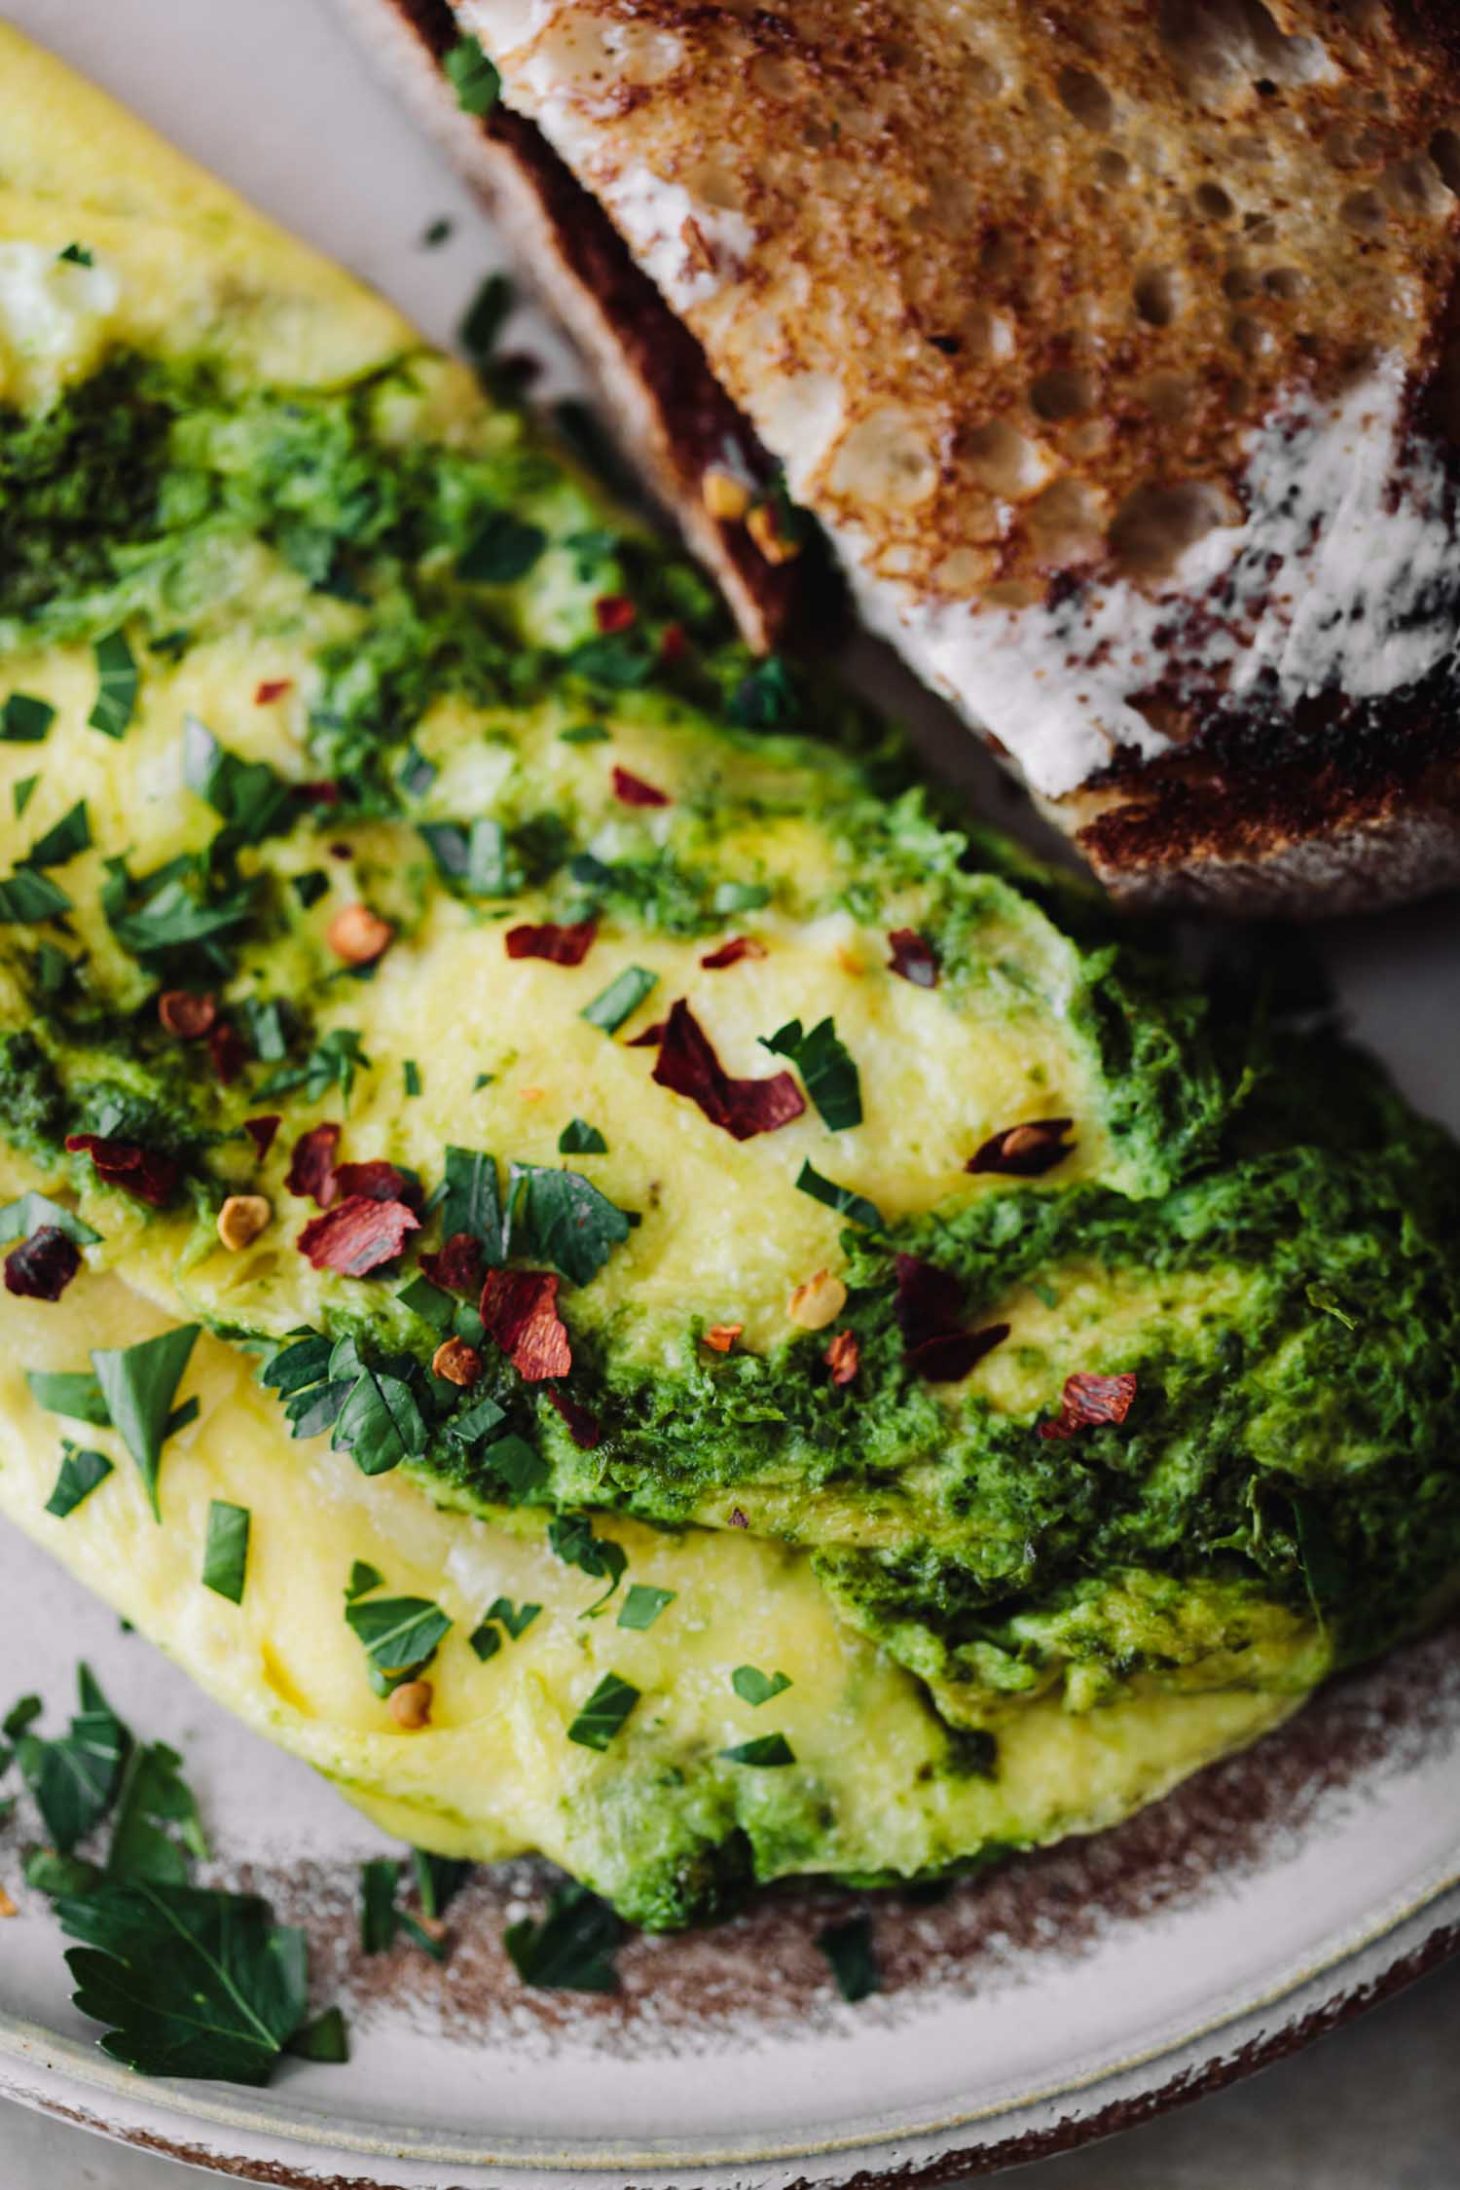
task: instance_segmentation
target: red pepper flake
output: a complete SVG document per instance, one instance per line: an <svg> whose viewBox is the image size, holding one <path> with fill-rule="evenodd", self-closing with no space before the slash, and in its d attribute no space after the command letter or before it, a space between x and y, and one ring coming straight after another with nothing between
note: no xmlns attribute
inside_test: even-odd
<svg viewBox="0 0 1460 2190"><path fill-rule="evenodd" d="M208 1048L213 1071L220 1084L226 1087L234 1083L242 1073L248 1061L249 1052L242 1037L236 1028L227 1021L219 1021L208 1034Z"/></svg>
<svg viewBox="0 0 1460 2190"><path fill-rule="evenodd" d="M517 925L506 931L505 944L508 957L514 959L539 959L570 968L581 963L592 946L597 933L597 921L591 918L581 922L569 924L547 923Z"/></svg>
<svg viewBox="0 0 1460 2190"><path fill-rule="evenodd" d="M280 1114L266 1114L243 1121L243 1130L250 1138L254 1146L257 1161L262 1162L267 1157L282 1121Z"/></svg>
<svg viewBox="0 0 1460 2190"><path fill-rule="evenodd" d="M582 1450L594 1450L602 1440L602 1426L597 1416L558 1387L548 1386L544 1395L563 1420L575 1445Z"/></svg>
<svg viewBox="0 0 1460 2190"><path fill-rule="evenodd" d="M4 1287L12 1295L51 1302L58 1301L82 1265L78 1247L59 1226L45 1225L15 1246L4 1259Z"/></svg>
<svg viewBox="0 0 1460 2190"><path fill-rule="evenodd" d="M552 1273L495 1269L488 1272L480 1299L480 1312L486 1332L494 1338L526 1381L538 1382L567 1375L573 1366L569 1335L557 1311L558 1276Z"/></svg>
<svg viewBox="0 0 1460 2190"><path fill-rule="evenodd" d="M724 1071L711 1044L682 998L672 1005L652 1077L656 1083L693 1100L710 1121L740 1141L783 1127L805 1112L806 1102L794 1077L785 1071L764 1079L734 1079Z"/></svg>
<svg viewBox="0 0 1460 2190"><path fill-rule="evenodd" d="M292 690L294 679L286 678L264 680L258 683L254 696L255 705L267 705L276 701Z"/></svg>
<svg viewBox="0 0 1460 2190"><path fill-rule="evenodd" d="M306 1224L295 1242L314 1268L357 1277L364 1276L398 1259L410 1234L419 1229L420 1219L403 1201L375 1200L364 1195L349 1195Z"/></svg>
<svg viewBox="0 0 1460 2190"><path fill-rule="evenodd" d="M660 659L666 666L672 666L683 660L689 650L688 637L682 625L674 621L665 627L661 636L659 651Z"/></svg>
<svg viewBox="0 0 1460 2190"><path fill-rule="evenodd" d="M290 1193L314 1200L321 1209L327 1208L335 1198L335 1170L334 1157L341 1135L341 1126L328 1122L315 1127L299 1137L294 1146L285 1185Z"/></svg>
<svg viewBox="0 0 1460 2190"><path fill-rule="evenodd" d="M915 985L929 990L937 987L940 975L940 961L932 945L914 929L904 928L889 933L887 938L892 954L888 962L891 972Z"/></svg>
<svg viewBox="0 0 1460 2190"><path fill-rule="evenodd" d="M626 806L645 808L663 808L671 803L669 795L644 779L616 764L612 770L612 785L615 798Z"/></svg>
<svg viewBox="0 0 1460 2190"><path fill-rule="evenodd" d="M832 1386L843 1387L854 1381L860 1366L860 1345L855 1333L843 1329L833 1336L823 1358L830 1372Z"/></svg>
<svg viewBox="0 0 1460 2190"><path fill-rule="evenodd" d="M764 959L767 955L765 946L753 938L736 935L700 959L701 967L707 970L721 970L732 966L745 959Z"/></svg>
<svg viewBox="0 0 1460 2190"><path fill-rule="evenodd" d="M436 1253L423 1253L420 1259L421 1270L430 1282L442 1289L465 1294L475 1292L481 1283L482 1244L470 1233L463 1231L451 1235Z"/></svg>
<svg viewBox="0 0 1460 2190"><path fill-rule="evenodd" d="M736 1506L731 1509L727 1521L732 1528L745 1529L749 1527L748 1518L740 1507Z"/></svg>
<svg viewBox="0 0 1460 2190"><path fill-rule="evenodd" d="M420 1191L415 1182L406 1178L395 1166L387 1161L377 1159L341 1165L334 1170L329 1197L332 1203L337 1196L356 1196L380 1202L401 1201L409 1207L420 1205Z"/></svg>
<svg viewBox="0 0 1460 2190"><path fill-rule="evenodd" d="M1084 1427L1124 1423L1139 1387L1135 1372L1117 1374L1075 1373L1065 1379L1059 1417L1039 1424L1039 1435L1045 1439L1067 1439Z"/></svg>
<svg viewBox="0 0 1460 2190"><path fill-rule="evenodd" d="M1043 1176L1072 1153L1073 1145L1065 1140L1074 1123L1068 1116L1024 1122L996 1133L982 1144L964 1168L971 1173L1031 1177Z"/></svg>
<svg viewBox="0 0 1460 2190"><path fill-rule="evenodd" d="M618 634L632 627L637 619L637 610L633 601L625 595L603 595L594 602L595 621L599 632L607 635Z"/></svg>
<svg viewBox="0 0 1460 2190"><path fill-rule="evenodd" d="M745 1328L741 1323L729 1324L717 1324L709 1327L702 1334L702 1341L706 1347L720 1354L729 1354Z"/></svg>
<svg viewBox="0 0 1460 2190"><path fill-rule="evenodd" d="M977 1362L1009 1336L1010 1326L1002 1322L971 1331L963 1326L962 1291L954 1277L912 1256L899 1254L896 1259L896 1296L893 1312L903 1334L906 1361L916 1374L930 1382L961 1381Z"/></svg>
<svg viewBox="0 0 1460 2190"><path fill-rule="evenodd" d="M626 1041L623 1046L627 1048L657 1048L663 1043L667 1022L658 1021L642 1031L639 1035Z"/></svg>
<svg viewBox="0 0 1460 2190"><path fill-rule="evenodd" d="M176 1160L130 1143L91 1134L69 1135L64 1143L68 1152L89 1154L99 1181L118 1187L152 1206L162 1207L171 1199L182 1169Z"/></svg>
<svg viewBox="0 0 1460 2190"><path fill-rule="evenodd" d="M295 796L308 803L333 806L339 803L342 797L340 786L332 780L322 779L299 783L295 788Z"/></svg>

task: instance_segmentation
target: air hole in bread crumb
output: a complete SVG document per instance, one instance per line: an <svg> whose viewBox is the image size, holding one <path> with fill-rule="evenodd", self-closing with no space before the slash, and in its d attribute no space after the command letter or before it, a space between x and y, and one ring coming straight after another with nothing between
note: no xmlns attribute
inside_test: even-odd
<svg viewBox="0 0 1460 2190"><path fill-rule="evenodd" d="M1115 102L1110 92L1099 78L1085 68L1066 66L1060 70L1056 82L1058 97L1067 112L1084 126L1100 133L1108 132L1115 122Z"/></svg>
<svg viewBox="0 0 1460 2190"><path fill-rule="evenodd" d="M1452 192L1460 195L1460 132L1452 128L1444 128L1434 134L1429 143L1430 157L1446 187Z"/></svg>
<svg viewBox="0 0 1460 2190"><path fill-rule="evenodd" d="M1040 559L1066 562L1093 555L1099 550L1101 535L1100 511L1093 495L1081 480L1066 476L1056 480L1028 506L1026 517L1030 538Z"/></svg>
<svg viewBox="0 0 1460 2190"><path fill-rule="evenodd" d="M830 480L834 491L875 504L912 505L926 499L937 487L937 467L908 412L896 406L887 406L855 424L843 439L833 461Z"/></svg>
<svg viewBox="0 0 1460 2190"><path fill-rule="evenodd" d="M1143 391L1144 402L1154 418L1163 423L1177 423L1188 415L1192 407L1195 393L1193 383L1187 377L1173 373L1161 373L1152 376L1145 384Z"/></svg>
<svg viewBox="0 0 1460 2190"><path fill-rule="evenodd" d="M1198 213L1205 219L1220 222L1231 218L1235 210L1233 200L1221 186L1210 182L1205 182L1198 185L1193 195L1193 203Z"/></svg>
<svg viewBox="0 0 1460 2190"><path fill-rule="evenodd" d="M1130 181L1131 167L1127 157L1116 149L1106 147L1096 155L1094 166L1097 179L1112 187L1118 187Z"/></svg>
<svg viewBox="0 0 1460 2190"><path fill-rule="evenodd" d="M1037 447L1006 422L993 420L969 431L960 437L959 452L980 482L994 493L1008 500L1018 500L1038 489L1045 471Z"/></svg>
<svg viewBox="0 0 1460 2190"><path fill-rule="evenodd" d="M1359 234L1375 234L1384 227L1386 219L1385 208L1377 190L1363 189L1350 193L1344 200L1340 209L1341 217L1347 227Z"/></svg>
<svg viewBox="0 0 1460 2190"><path fill-rule="evenodd" d="M1171 325L1178 315L1180 300L1177 276L1168 268L1151 268L1140 273L1133 284L1132 295L1137 313L1147 324L1162 328Z"/></svg>
<svg viewBox="0 0 1460 2190"><path fill-rule="evenodd" d="M1097 398L1097 387L1092 375L1077 368L1062 367L1052 369L1038 376L1031 385L1029 398L1032 410L1043 420L1057 422L1080 416L1092 410Z"/></svg>
<svg viewBox="0 0 1460 2190"><path fill-rule="evenodd" d="M1107 543L1122 573L1142 579L1157 579L1170 573L1184 553L1216 527L1234 520L1236 513L1228 493L1215 483L1195 481L1168 485L1144 484L1128 496L1110 527Z"/></svg>

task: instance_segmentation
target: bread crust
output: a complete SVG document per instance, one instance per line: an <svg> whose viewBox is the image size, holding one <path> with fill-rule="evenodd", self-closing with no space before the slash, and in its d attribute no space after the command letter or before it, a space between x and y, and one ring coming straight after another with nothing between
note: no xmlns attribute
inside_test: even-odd
<svg viewBox="0 0 1460 2190"><path fill-rule="evenodd" d="M719 586L748 644L765 653L829 599L832 581L814 557L768 562L743 523L715 519L706 508L705 474L725 467L767 486L777 470L748 423L711 372L699 343L640 269L595 200L577 183L531 122L500 105L484 118L465 114L439 64L460 35L447 0L335 0L380 69L421 125L486 199L524 277L564 327L584 360L634 470Z"/></svg>

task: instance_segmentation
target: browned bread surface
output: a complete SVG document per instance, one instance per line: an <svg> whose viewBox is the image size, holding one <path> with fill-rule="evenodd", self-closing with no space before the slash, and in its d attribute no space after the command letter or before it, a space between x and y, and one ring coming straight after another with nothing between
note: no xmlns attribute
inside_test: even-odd
<svg viewBox="0 0 1460 2190"><path fill-rule="evenodd" d="M524 273L574 339L639 476L716 579L749 643L762 651L778 642L818 592L813 562L769 562L743 523L716 519L706 506L706 477L724 471L764 485L776 471L753 431L710 370L698 342L642 272L602 210L545 143L532 123L501 105L484 118L464 113L439 63L460 35L447 0L338 0L384 71L456 164L487 197Z"/></svg>
<svg viewBox="0 0 1460 2190"><path fill-rule="evenodd" d="M1014 763L1110 880L1147 893L1211 863L1213 890L1236 898L1267 861L1284 895L1406 894L1454 876L1460 586L1454 448L1456 236L1460 205L1460 10L1337 0L1087 0L1079 9L994 0L455 0L502 67L505 87L599 197L838 545L868 614Z"/></svg>

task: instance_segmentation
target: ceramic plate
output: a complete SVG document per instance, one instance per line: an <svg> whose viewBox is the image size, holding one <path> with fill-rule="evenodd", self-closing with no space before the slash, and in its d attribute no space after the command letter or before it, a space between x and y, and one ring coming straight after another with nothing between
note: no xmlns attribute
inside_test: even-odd
<svg viewBox="0 0 1460 2190"><path fill-rule="evenodd" d="M354 1946L357 1863L383 1844L324 1784L221 1717L175 1671L15 1537L0 1535L0 1656L12 1688L39 1687L62 1704L78 1654L104 1665L108 1693L136 1728L184 1749L216 1838L220 1877L249 1879L311 1932L320 1991L347 2005L355 2050L348 2068L291 2067L268 2092L140 2082L108 2063L72 2006L58 1932L33 1896L0 1941L0 2090L135 2143L274 2184L486 2186L693 2182L707 2190L965 2175L1081 2140L1257 2065L1436 1959L1460 1932L1460 1639L1442 1635L1331 1689L1288 1728L1115 1832L1011 1866L938 1899L880 1899L874 1913L886 1992L852 2009L836 2001L814 1936L855 1900L832 1891L775 1895L721 1932L633 1944L622 1957L624 1992L608 2000L530 1992L517 1985L499 1947L502 1923L540 1891L531 1865L480 1873L459 1904L458 1946L444 1972L410 1948L363 1962ZM7 13L263 206L386 290L436 337L447 339L481 277L500 257L487 220L375 85L324 0L8 0ZM1356 1021L1419 1102L1460 1127L1460 949L1453 903L1331 931L1324 944ZM524 318L517 338L568 371L548 332ZM918 721L932 745L967 756L925 702ZM419 239L439 215L454 221L451 241L428 252ZM0 1879L15 1889L18 1847L0 1839Z"/></svg>

